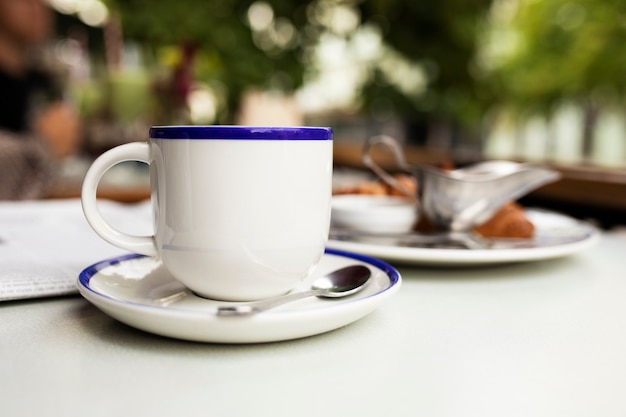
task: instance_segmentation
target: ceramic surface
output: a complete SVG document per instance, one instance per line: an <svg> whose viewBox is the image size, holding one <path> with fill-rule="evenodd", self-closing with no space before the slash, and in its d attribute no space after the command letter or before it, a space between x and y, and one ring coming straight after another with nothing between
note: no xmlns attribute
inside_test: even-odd
<svg viewBox="0 0 626 417"><path fill-rule="evenodd" d="M332 170L332 131L324 128L293 128L191 127L153 127L150 142L122 145L104 154L94 162L87 175L83 187L83 207L87 218L96 232L111 243L131 251L151 256L159 255L170 272L185 285L207 297L225 300L255 300L284 293L310 274L322 256L329 231ZM97 211L95 191L101 175L118 162L135 159L150 163L150 171L155 235L145 237L129 236L110 227Z"/></svg>
<svg viewBox="0 0 626 417"><path fill-rule="evenodd" d="M599 236L598 230L588 223L557 213L544 210L528 209L527 216L535 226L535 237L523 245L512 248L505 244L488 249L428 248L395 245L392 240L387 244L374 244L355 241L348 241L330 240L328 246L332 248L353 251L393 261L418 265L458 266L533 261L562 257L587 249L597 243Z"/></svg>
<svg viewBox="0 0 626 417"><path fill-rule="evenodd" d="M354 264L363 264L370 268L372 276L364 289L356 294L340 299L322 299L314 297L293 302L253 316L233 317L216 316L216 307L225 303L199 297L177 282L157 259L134 254L103 261L84 270L78 279L78 289L83 296L108 315L133 327L164 336L195 341L225 343L249 343L268 342L300 338L330 331L349 324L367 315L397 292L401 284L400 274L393 267L381 261L365 256L328 249L313 274L295 290L304 290L318 277L339 268Z"/></svg>

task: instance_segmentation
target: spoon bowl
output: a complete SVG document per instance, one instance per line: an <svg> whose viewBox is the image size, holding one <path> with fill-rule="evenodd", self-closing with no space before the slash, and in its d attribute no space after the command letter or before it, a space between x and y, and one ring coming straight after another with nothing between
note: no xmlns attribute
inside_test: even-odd
<svg viewBox="0 0 626 417"><path fill-rule="evenodd" d="M363 265L352 265L334 271L328 274L318 278L313 282L310 289L305 291L289 293L284 295L250 303L231 305L225 305L217 308L217 314L221 316L244 316L262 312L286 303L309 297L315 296L325 298L338 298L347 296L355 293L363 289L371 276L371 272L369 268Z"/></svg>

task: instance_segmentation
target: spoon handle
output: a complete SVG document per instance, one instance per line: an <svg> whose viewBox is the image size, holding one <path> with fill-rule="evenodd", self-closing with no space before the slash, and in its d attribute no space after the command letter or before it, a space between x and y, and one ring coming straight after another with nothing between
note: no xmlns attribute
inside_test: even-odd
<svg viewBox="0 0 626 417"><path fill-rule="evenodd" d="M242 316L256 314L281 305L287 303L301 299L318 295L324 294L326 290L306 290L308 291L296 292L263 300L242 304L227 305L219 306L217 309L217 316Z"/></svg>
<svg viewBox="0 0 626 417"><path fill-rule="evenodd" d="M452 248L459 247L467 249L489 249L493 244L493 240L485 239L470 232L446 232L434 234L422 234L413 232L403 233L397 233L373 232L361 230L345 229L331 229L330 234L330 239L343 240L349 240L363 238L377 243L386 242L390 239L397 240L396 244L400 246L407 246L423 248Z"/></svg>

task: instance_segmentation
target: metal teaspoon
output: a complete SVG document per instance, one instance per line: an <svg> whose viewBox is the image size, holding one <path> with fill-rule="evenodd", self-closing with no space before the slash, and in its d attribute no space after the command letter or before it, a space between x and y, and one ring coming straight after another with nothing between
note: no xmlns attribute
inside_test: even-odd
<svg viewBox="0 0 626 417"><path fill-rule="evenodd" d="M217 311L217 315L222 316L235 316L250 315L262 312L286 303L305 298L315 296L327 298L339 298L353 294L361 290L368 281L371 275L370 269L362 265L352 265L334 271L326 275L316 279L311 286L310 290L292 293L263 300L243 304L233 305L226 305L218 307Z"/></svg>

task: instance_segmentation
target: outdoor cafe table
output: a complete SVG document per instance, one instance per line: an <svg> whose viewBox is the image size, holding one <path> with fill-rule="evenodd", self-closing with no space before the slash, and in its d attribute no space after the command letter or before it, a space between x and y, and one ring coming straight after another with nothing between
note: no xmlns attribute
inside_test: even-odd
<svg viewBox="0 0 626 417"><path fill-rule="evenodd" d="M266 344L228 345L186 342L145 333L115 321L77 295L0 303L0 415L5 417L32 416L470 416L626 417L626 234L606 232L595 247L569 257L546 261L464 268L432 268L396 264L403 277L402 288L392 299L364 319L335 331L303 339Z"/></svg>

